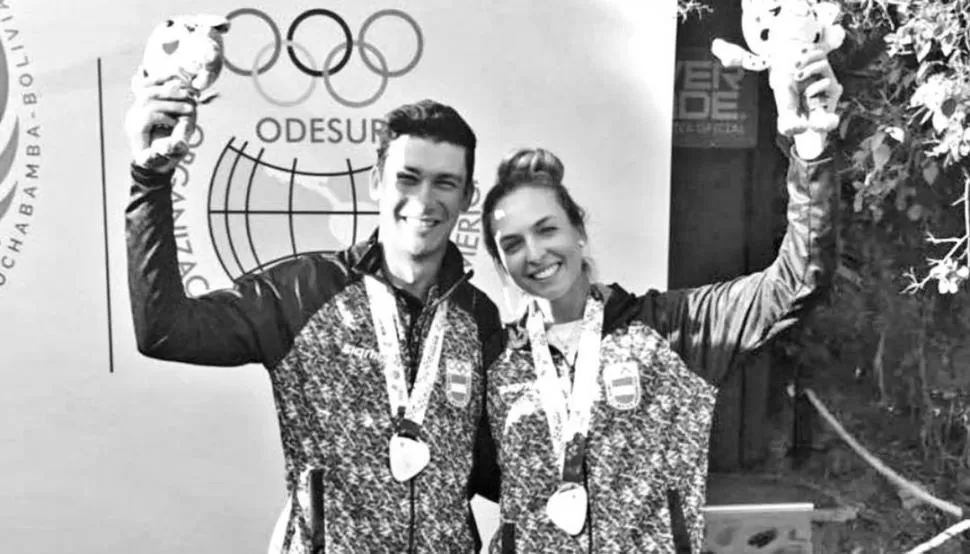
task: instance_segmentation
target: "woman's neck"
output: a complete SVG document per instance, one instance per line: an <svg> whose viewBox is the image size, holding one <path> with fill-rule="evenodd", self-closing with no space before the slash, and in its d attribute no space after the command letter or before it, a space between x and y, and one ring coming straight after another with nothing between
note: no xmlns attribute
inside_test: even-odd
<svg viewBox="0 0 970 554"><path fill-rule="evenodd" d="M568 291L563 295L555 300L542 302L545 314L552 316L553 323L560 323L572 321L582 318L589 291L591 285L585 271L574 283Z"/></svg>

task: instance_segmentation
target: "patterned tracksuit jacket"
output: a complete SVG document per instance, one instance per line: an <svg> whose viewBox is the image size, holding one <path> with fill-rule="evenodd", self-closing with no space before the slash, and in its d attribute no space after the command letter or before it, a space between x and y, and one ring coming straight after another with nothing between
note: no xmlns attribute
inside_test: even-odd
<svg viewBox="0 0 970 554"><path fill-rule="evenodd" d="M827 153L815 161L805 162L791 153L787 180L789 193L787 232L775 261L765 270L729 281L697 288L633 295L616 285L597 285L606 296L600 371L594 396L584 475L589 498L588 518L583 532L574 538L556 527L545 514L545 504L560 483L547 423L535 383L536 377L524 319L510 326L508 347L490 371L487 388L490 423L497 446L501 475L501 525L490 546L493 554L552 552L641 553L701 552L704 525L701 509L705 504L709 433L717 386L742 355L751 352L794 323L822 296L834 273L835 245L832 231L835 195L833 162ZM553 349L553 360L560 372L569 371L560 352Z"/></svg>
<svg viewBox="0 0 970 554"><path fill-rule="evenodd" d="M290 501L272 542L279 553L469 553L478 539L467 502L474 492L496 501L498 484L494 478L494 447L490 447L484 417L484 369L501 351L502 330L497 308L484 294L468 283L459 249L451 243L438 279L424 305L396 290L398 307L408 331L402 354L412 384L423 345L437 299L449 301L439 377L432 392L423 428L432 461L423 472L405 484L392 479L388 461L388 441L394 431L382 363L362 276L381 276L381 248L375 237L336 255L303 255L236 280L231 289L211 292L197 298L186 297L180 277L173 227L170 175L157 175L132 167L133 185L127 216L129 283L138 350L152 358L225 367L259 362L268 369L279 422Z"/></svg>

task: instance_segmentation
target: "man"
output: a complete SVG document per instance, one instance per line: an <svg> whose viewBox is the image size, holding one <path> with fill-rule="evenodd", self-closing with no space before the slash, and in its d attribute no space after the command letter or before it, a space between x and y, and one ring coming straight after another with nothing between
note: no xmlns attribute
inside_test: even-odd
<svg viewBox="0 0 970 554"><path fill-rule="evenodd" d="M186 296L178 271L170 186L177 159L159 158L131 168L133 183L127 214L129 284L138 350L152 358L225 367L259 362L267 368L277 408L290 498L273 541L276 552L469 552L480 544L467 501L476 492L495 501L498 495L496 479L468 477L487 474L492 454L484 418L484 370L499 353L500 319L494 303L469 283L458 248L448 240L459 216L471 203L476 136L457 111L429 99L389 112L369 190L379 205L379 227L369 240L334 255L304 255L235 281L232 288L192 298ZM196 116L191 93L172 81L139 86L125 123L133 153L144 149L180 115ZM474 455L477 432L485 451Z"/></svg>

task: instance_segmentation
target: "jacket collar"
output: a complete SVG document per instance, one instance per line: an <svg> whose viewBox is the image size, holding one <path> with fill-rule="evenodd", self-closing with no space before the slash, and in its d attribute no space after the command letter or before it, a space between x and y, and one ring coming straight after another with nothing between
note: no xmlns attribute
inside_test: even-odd
<svg viewBox="0 0 970 554"><path fill-rule="evenodd" d="M615 283L609 286L602 284L594 283L594 289L601 299L605 299L602 333L604 337L627 324L636 317L638 308L637 297L625 290L619 285ZM507 325L507 330L509 334L510 347L531 351L526 328L527 312L516 320Z"/></svg>
<svg viewBox="0 0 970 554"><path fill-rule="evenodd" d="M349 251L349 262L355 272L376 277L386 282L388 281L383 269L383 248L378 236L378 231L376 228L367 240L352 246ZM472 271L465 272L463 256L457 246L449 240L443 260L435 284L438 290L442 292L451 290L461 281L469 280L474 275Z"/></svg>

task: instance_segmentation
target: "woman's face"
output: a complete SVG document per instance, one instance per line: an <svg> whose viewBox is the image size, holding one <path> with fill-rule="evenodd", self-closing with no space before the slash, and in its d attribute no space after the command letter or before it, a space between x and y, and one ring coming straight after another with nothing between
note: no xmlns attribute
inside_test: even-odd
<svg viewBox="0 0 970 554"><path fill-rule="evenodd" d="M583 276L583 251L580 242L585 238L582 232L573 225L551 189L537 186L523 186L508 194L499 201L491 217L499 254L510 276L517 285L528 293L552 301L559 299L573 289Z"/></svg>

